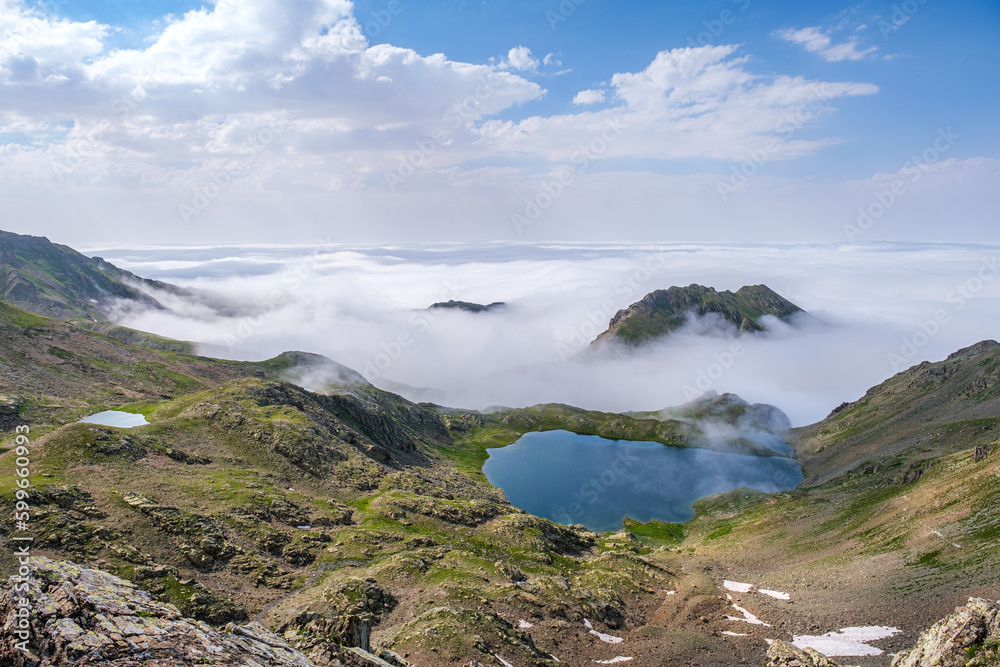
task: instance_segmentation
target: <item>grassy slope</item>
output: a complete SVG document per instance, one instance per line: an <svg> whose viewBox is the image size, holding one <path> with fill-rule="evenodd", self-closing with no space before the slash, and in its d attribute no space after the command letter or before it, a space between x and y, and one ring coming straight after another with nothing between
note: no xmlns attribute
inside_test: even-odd
<svg viewBox="0 0 1000 667"><path fill-rule="evenodd" d="M870 390L863 399L841 408L821 423L796 431L794 441L808 479L804 488L774 496L738 491L698 502L698 518L686 528L688 545L743 572L753 572L792 587L811 580L856 589L859 598L890 600L905 594L925 599L994 584L1000 561L995 542L1000 535L1000 514L994 511L1000 501L1000 391L997 381L1000 346L987 342L957 353L940 363L919 365ZM976 448L988 448L992 453L976 463Z"/></svg>
<svg viewBox="0 0 1000 667"><path fill-rule="evenodd" d="M65 318L102 319L100 306L114 299L127 299L155 306L155 301L132 286L144 282L166 288L167 286L143 280L97 258L89 258L66 246L51 243L46 238L21 235L0 231L0 298L37 313Z"/></svg>
<svg viewBox="0 0 1000 667"><path fill-rule="evenodd" d="M441 452L452 446L452 436L438 415L393 395L365 386L321 396L259 375L287 372L286 364L237 364L142 347L0 304L0 343L4 367L0 393L26 398L19 417L31 425L32 533L40 552L95 565L132 579L195 616L219 623L266 610L265 620L275 627L287 627L303 642L319 641L329 630L297 617L302 608L333 619L357 613L375 625L378 641L416 656L420 665L446 664L499 651L519 664L551 664L543 649L587 617L609 629L635 620L652 592L672 582L670 554L623 535L599 537L583 529L562 527L511 508L500 493L458 471ZM143 412L152 424L132 430L71 423L84 412L118 406ZM0 494L7 499L13 491L12 432L6 430L0 462ZM546 619L547 625L529 637L503 619L520 617ZM423 632L431 626L457 639L447 645ZM563 660L590 645L560 644ZM2 569L13 571L9 550L3 548ZM579 410L551 424L564 429ZM11 534L10 518L5 516L1 534Z"/></svg>
<svg viewBox="0 0 1000 667"><path fill-rule="evenodd" d="M328 620L358 614L375 624L375 642L408 652L418 665L456 664L497 652L516 664L550 664L544 651L554 651L565 663L607 658L579 628L586 617L608 630L624 626L633 630L632 650L673 651L704 650L709 640L699 619L721 604L697 562L724 572L755 573L774 585L791 588L807 610L813 581L846 587L852 595L827 604L847 608L865 599L937 595L989 583L997 569L999 454L972 462L973 446L995 442L997 347L982 346L894 378L821 424L794 434L813 486L774 496L740 491L699 502L699 518L687 525L629 523L627 533L599 536L525 515L474 477L485 447L512 441L528 429L563 428L615 437L671 441L678 425L548 405L493 415L439 415L390 394L362 386L323 397L268 378L260 366L211 360L137 346L0 304L3 381L0 393L30 396L21 413L33 424L33 525L40 547L132 577L190 613L216 622L265 609L264 619L309 643L331 629L299 615L304 608ZM84 411L129 403L153 421L137 431L67 423ZM650 624L657 594L686 583L689 592L674 597L684 608ZM8 498L13 481L10 451L0 455L0 491ZM530 638L508 622L519 617L535 623Z"/></svg>

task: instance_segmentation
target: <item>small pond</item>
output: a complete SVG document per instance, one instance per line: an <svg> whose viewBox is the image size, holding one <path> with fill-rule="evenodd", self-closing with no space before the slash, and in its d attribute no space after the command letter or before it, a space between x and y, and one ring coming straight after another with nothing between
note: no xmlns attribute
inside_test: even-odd
<svg viewBox="0 0 1000 667"><path fill-rule="evenodd" d="M109 410L94 414L79 420L82 423L87 423L105 426L123 428L131 428L145 425L149 423L142 414L136 414L113 410Z"/></svg>
<svg viewBox="0 0 1000 667"><path fill-rule="evenodd" d="M693 503L702 498L744 487L768 493L793 489L803 481L801 469L793 460L782 457L762 457L718 452L704 449L671 447L652 442L617 441L563 431L529 432L507 447L487 450L489 457L482 470L492 485L503 489L512 504L528 512L565 524L582 524L596 531L616 530L622 527L625 516L641 521L687 522L694 517Z"/></svg>

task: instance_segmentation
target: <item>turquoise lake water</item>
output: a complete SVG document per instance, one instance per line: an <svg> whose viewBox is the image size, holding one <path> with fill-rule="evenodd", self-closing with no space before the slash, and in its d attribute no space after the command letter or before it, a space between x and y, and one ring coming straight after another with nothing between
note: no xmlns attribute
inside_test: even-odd
<svg viewBox="0 0 1000 667"><path fill-rule="evenodd" d="M701 498L743 487L768 492L791 490L803 481L801 469L793 460L781 457L760 457L717 452L703 449L670 447L659 443L609 440L595 436L583 436L565 431L529 432L505 448L490 449L483 471L490 483L503 490L512 504L528 512L565 524L582 524L596 531L616 530L622 527L625 515L640 521L686 522L694 517L693 503Z"/></svg>

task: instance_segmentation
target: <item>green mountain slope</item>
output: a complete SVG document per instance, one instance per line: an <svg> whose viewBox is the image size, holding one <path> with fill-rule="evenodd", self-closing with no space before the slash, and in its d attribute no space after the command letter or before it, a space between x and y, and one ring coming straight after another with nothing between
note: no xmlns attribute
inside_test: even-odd
<svg viewBox="0 0 1000 667"><path fill-rule="evenodd" d="M675 578L672 553L654 550L626 534L602 537L580 527L564 527L510 507L502 493L460 471L451 461L459 455L454 440L476 428L473 417L449 416L359 382L315 394L282 380L304 359L315 367L315 357L293 353L259 364L219 361L130 343L67 322L52 320L0 303L3 374L0 383L0 496L10 498L14 489L14 425L29 424L32 474L30 533L36 553L94 564L138 583L191 616L216 624L258 617L301 648L340 656L340 643L371 635L379 646L407 653L420 665L458 664L499 655L518 664L555 665L549 651L558 649L560 659L581 662L596 656L590 641L564 639L587 618L604 631L641 624L647 601ZM84 413L119 406L143 412L152 423L138 429L120 429L73 422ZM6 574L16 568L6 537L16 534L9 513L0 522L0 564ZM570 409L547 418L552 428L567 427L582 411ZM518 617L545 623L530 634L516 626ZM526 414L513 427L527 429L533 420Z"/></svg>
<svg viewBox="0 0 1000 667"><path fill-rule="evenodd" d="M926 362L902 372L871 389L860 400L839 406L822 422L790 432L789 438L807 475L807 483L821 483L852 470L861 464L873 464L880 458L901 456L913 466L912 477L920 470L920 462L924 456L949 454L957 450L990 443L1000 437L996 422L1000 411L1000 345L994 341L984 341L952 354L944 361L933 363Z"/></svg>
<svg viewBox="0 0 1000 667"><path fill-rule="evenodd" d="M687 287L672 287L666 290L656 290L625 309L618 311L610 321L608 330L602 333L593 344L615 340L630 346L637 346L670 333L682 327L691 313L701 316L716 314L742 332L759 332L765 330L760 321L763 316L770 315L786 320L803 311L799 307L785 299L764 285L744 286L734 293L729 291L718 292L713 288L693 284Z"/></svg>
<svg viewBox="0 0 1000 667"><path fill-rule="evenodd" d="M193 356L183 344L118 327L53 320L0 301L0 497L10 504L16 484L14 427L30 426L29 530L17 533L10 512L0 513L0 571L16 571L10 537L30 535L37 555L71 559L127 578L192 617L217 625L257 618L320 665L348 662L344 645L394 651L419 667L469 664L587 664L631 656L636 664L760 665L768 640L871 624L898 626L904 633L879 646L897 651L971 594L999 598L1000 488L1000 346L990 340L899 374L815 425L786 433L805 469L808 485L791 492L769 495L742 490L702 500L695 521L682 525L626 521L626 530L606 535L554 523L517 510L479 475L485 448L508 444L527 431L552 429L699 446L699 423L743 424L774 435L786 425L774 408L748 405L733 395L712 396L672 410L628 416L550 404L484 414L415 403L371 386L351 370L315 355L291 352L258 364ZM128 430L76 422L83 415L115 406L146 414L150 425ZM732 592L721 587L725 578L789 593L789 601ZM760 616L767 626L732 621L734 602ZM734 440L725 448L754 446Z"/></svg>
<svg viewBox="0 0 1000 667"><path fill-rule="evenodd" d="M898 645L912 644L916 634L972 595L997 599L1000 595L1000 552L996 547L1000 528L1000 436L1000 345L988 340L950 355L945 361L917 365L872 388L861 400L841 406L822 422L786 433L802 464L807 481L796 491L769 496L740 490L698 502L698 518L686 527L686 545L736 580L763 582L770 588L791 592L799 611L828 628L881 623L906 629Z"/></svg>
<svg viewBox="0 0 1000 667"><path fill-rule="evenodd" d="M120 298L147 307L162 308L158 302L140 288L144 286L177 293L183 292L179 288L155 281L143 279L108 263L99 257L89 258L66 246L51 243L48 239L0 231L0 298L35 313L61 318L103 319L105 309Z"/></svg>

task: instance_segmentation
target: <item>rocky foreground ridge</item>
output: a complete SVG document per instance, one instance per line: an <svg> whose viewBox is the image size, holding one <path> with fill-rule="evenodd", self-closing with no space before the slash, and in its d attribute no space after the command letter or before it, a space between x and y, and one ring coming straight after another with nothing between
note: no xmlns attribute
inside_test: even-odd
<svg viewBox="0 0 1000 667"><path fill-rule="evenodd" d="M0 664L16 667L32 667L95 663L123 667L137 665L192 665L196 664L283 667L404 667L406 662L388 653L389 662L356 647L346 648L333 643L316 646L308 657L257 622L241 625L230 623L218 631L205 623L183 617L175 605L161 603L131 583L100 570L84 568L68 561L32 558L30 575L22 580L13 576L0 595L0 618L4 619L0 644Z"/></svg>
<svg viewBox="0 0 1000 667"><path fill-rule="evenodd" d="M913 648L899 653L893 658L892 667L976 667L1000 664L1000 603L979 598L970 598L968 605L956 609L953 614L943 619L921 635ZM840 667L840 664L811 649L801 649L785 642L775 641L768 651L764 666L769 667Z"/></svg>
<svg viewBox="0 0 1000 667"><path fill-rule="evenodd" d="M334 632L325 643L310 642L308 655L295 648L298 638L294 632L281 637L255 622L244 625L230 623L219 631L203 622L183 617L175 606L159 602L131 583L100 570L85 568L68 561L32 558L28 577L12 577L0 595L0 614L3 635L0 639L0 664L21 667L58 666L76 664L101 664L128 667L139 665L234 665L261 667L408 667L406 661L391 652L379 657L360 648L343 646ZM1000 664L1000 603L972 597L968 603L923 633L913 648L896 654L892 667L975 667ZM802 649L784 641L775 641L768 651L763 667L842 667L838 663L809 648Z"/></svg>

